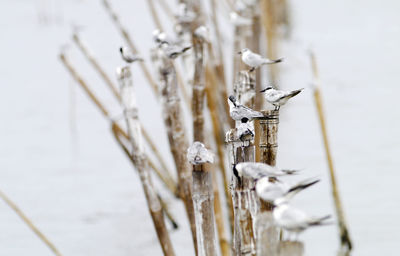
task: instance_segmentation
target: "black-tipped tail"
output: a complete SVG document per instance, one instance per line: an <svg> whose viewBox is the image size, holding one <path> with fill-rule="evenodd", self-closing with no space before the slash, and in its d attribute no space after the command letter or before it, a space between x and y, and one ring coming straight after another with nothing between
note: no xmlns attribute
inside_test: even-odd
<svg viewBox="0 0 400 256"><path fill-rule="evenodd" d="M319 180L315 180L307 183L302 183L295 186L290 189L289 190L288 192L296 191L299 190L300 191L315 184L319 182L321 180L317 179Z"/></svg>

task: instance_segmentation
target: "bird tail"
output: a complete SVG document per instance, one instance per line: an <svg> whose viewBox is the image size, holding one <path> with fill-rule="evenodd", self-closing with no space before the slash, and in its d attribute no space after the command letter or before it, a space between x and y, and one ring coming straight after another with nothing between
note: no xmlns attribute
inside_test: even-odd
<svg viewBox="0 0 400 256"><path fill-rule="evenodd" d="M299 190L300 191L317 183L321 180L317 179L316 180L312 180L312 181L309 180L303 181L294 186L289 189L288 193L291 192Z"/></svg>
<svg viewBox="0 0 400 256"><path fill-rule="evenodd" d="M186 46L188 47L184 47L181 51L183 53L187 51L193 47L191 46Z"/></svg>
<svg viewBox="0 0 400 256"><path fill-rule="evenodd" d="M333 223L331 222L327 222L325 221L329 219L333 216L329 215L326 215L326 216L315 218L314 219L310 221L309 225L313 226L324 225L329 225Z"/></svg>
<svg viewBox="0 0 400 256"><path fill-rule="evenodd" d="M265 62L262 64L273 64L278 63L283 61L283 58L281 58L273 60L265 59Z"/></svg>
<svg viewBox="0 0 400 256"><path fill-rule="evenodd" d="M290 99L291 98L299 94L304 88L302 88L300 89L291 91L288 95Z"/></svg>

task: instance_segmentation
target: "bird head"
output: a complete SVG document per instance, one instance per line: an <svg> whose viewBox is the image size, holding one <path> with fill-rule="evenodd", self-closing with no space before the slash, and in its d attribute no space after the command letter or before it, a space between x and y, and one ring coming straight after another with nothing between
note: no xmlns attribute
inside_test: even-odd
<svg viewBox="0 0 400 256"><path fill-rule="evenodd" d="M249 49L247 48L245 48L243 49L237 53L241 55L249 51Z"/></svg>
<svg viewBox="0 0 400 256"><path fill-rule="evenodd" d="M235 107L236 107L236 100L235 96L231 95L232 96L228 96L230 97L228 98L230 102L232 102Z"/></svg>
<svg viewBox="0 0 400 256"><path fill-rule="evenodd" d="M267 86L266 88L260 91L260 92L264 92L268 90L273 89L273 87L271 86Z"/></svg>

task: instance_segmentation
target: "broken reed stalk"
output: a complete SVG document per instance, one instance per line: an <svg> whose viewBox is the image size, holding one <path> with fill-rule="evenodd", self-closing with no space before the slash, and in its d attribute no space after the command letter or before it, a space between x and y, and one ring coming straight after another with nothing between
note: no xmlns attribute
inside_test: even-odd
<svg viewBox="0 0 400 256"><path fill-rule="evenodd" d="M115 97L120 101L120 95L118 90L114 83L111 80L99 63L93 55L84 44L77 33L73 33L73 40L76 44L83 54L88 60L99 74L101 78L102 78L109 88Z"/></svg>
<svg viewBox="0 0 400 256"><path fill-rule="evenodd" d="M62 62L69 72L74 79L80 86L105 117L111 121L111 118L109 112L101 101L97 97L78 73L63 53L62 52L59 56ZM177 192L177 187L176 183L170 175L165 173L168 169L164 169L164 172L159 171L154 163L152 163L149 158L149 161L154 168L153 168L160 179L175 196ZM145 139L147 134L144 129L142 129ZM155 148L154 144L149 143L150 146L153 145L152 149ZM160 155L157 149L154 153ZM150 137L146 140L151 143ZM164 164L165 166L165 161Z"/></svg>
<svg viewBox="0 0 400 256"><path fill-rule="evenodd" d="M105 8L108 12L112 19L114 23L123 37L134 54L139 54L139 52L133 42L127 31L123 26L121 23L117 14L111 7L108 0L103 0L103 4ZM158 92L157 85L152 76L145 62L139 62L139 64L145 76L155 95L158 96Z"/></svg>
<svg viewBox="0 0 400 256"><path fill-rule="evenodd" d="M237 256L248 255L255 255L255 239L253 225L253 216L254 212L257 207L254 203L255 201L254 181L246 178L242 178L240 183L234 175L232 175L231 184L231 190L234 212L233 250L233 255ZM231 161L231 168L233 168L233 164L249 161L252 162L255 160L254 155L254 146L253 142L249 140L245 141L240 141L236 132L236 129L231 129L227 134L226 138L231 147L231 153L233 157Z"/></svg>
<svg viewBox="0 0 400 256"><path fill-rule="evenodd" d="M260 212L257 216L256 233L257 231L257 255L263 256L274 255L281 255L279 252L280 241L279 236L280 233L278 228L274 224L272 213L272 204L264 201L260 199ZM265 110L260 112L265 116L259 119L260 135L259 147L260 151L260 162L268 164L272 166L276 166L276 158L278 145L277 142L277 136L279 120L279 110Z"/></svg>
<svg viewBox="0 0 400 256"><path fill-rule="evenodd" d="M20 217L23 221L35 234L56 256L60 256L62 255L52 242L35 226L32 222L23 212L19 207L0 190L0 198L2 198L7 205Z"/></svg>
<svg viewBox="0 0 400 256"><path fill-rule="evenodd" d="M141 127L138 115L138 111L136 101L136 97L133 85L130 68L128 66L120 68L122 73L118 74L119 78L122 103L124 107L124 114L128 130L129 140L131 141L132 151L132 158L139 175L147 202L148 208L152 218L160 244L162 248L164 255L168 255L172 256L175 255L167 229L164 221L164 217L162 209L162 206L152 182L147 158L144 152L144 146L142 142Z"/></svg>
<svg viewBox="0 0 400 256"><path fill-rule="evenodd" d="M192 174L193 182L193 199L196 223L197 241L198 256L217 255L217 249L215 233L214 198L214 193L219 194L217 190L213 189L212 174L213 168L205 164L198 165L194 165ZM194 62L194 72L192 96L192 108L193 126L194 140L205 144L204 121L205 83L204 46L205 42L200 38L193 34ZM221 221L221 219L217 219L217 221Z"/></svg>
<svg viewBox="0 0 400 256"><path fill-rule="evenodd" d="M334 169L333 160L330 149L325 120L320 89L320 83L318 69L315 57L312 52L310 55L311 59L312 68L315 82L314 87L314 98L318 114L324 145L326 155L329 169L331 183L332 189L332 195L334 200L340 233L340 237L341 245L339 252L344 255L349 255L352 248L352 243L346 222L340 198Z"/></svg>
<svg viewBox="0 0 400 256"><path fill-rule="evenodd" d="M261 18L265 33L267 44L267 55L269 59L277 59L277 37L276 24L275 19L276 21L276 15L274 11L274 6L276 1L272 0L261 0L260 5L262 13ZM269 75L269 79L271 83L275 84L277 79L278 73L278 65L268 65Z"/></svg>
<svg viewBox="0 0 400 256"><path fill-rule="evenodd" d="M159 69L159 73L161 86L161 92L160 94L162 101L164 121L166 128L170 147L177 170L179 183L178 192L180 197L183 201L189 221L194 243L195 251L197 254L197 244L195 219L192 196L192 177L191 166L187 160L186 155L186 151L188 147L188 140L183 120L183 113L181 108L176 77L176 73L172 61L166 58L161 49L158 49L155 58L160 62Z"/></svg>
<svg viewBox="0 0 400 256"><path fill-rule="evenodd" d="M260 140L259 144L260 150L260 161L269 165L274 166L276 165L276 158L278 146L277 142L277 138L279 119L279 110L266 110L262 111L264 117L259 119L260 129Z"/></svg>
<svg viewBox="0 0 400 256"><path fill-rule="evenodd" d="M234 251L234 255L256 255L256 238L254 230L256 218L259 208L259 199L254 190L255 180L243 177L242 176L240 182L236 177L232 175L232 181L231 186L232 192L232 198L234 209L234 236L233 241ZM240 135L236 129L231 129L226 136L227 142L231 144L231 153L233 157L232 165L242 162L255 162L255 155L254 138L250 138L243 141L240 139ZM252 108L254 107L255 85L254 77L246 71L239 72L238 79L234 85L235 96L239 103ZM236 126L238 126L240 122L236 121Z"/></svg>
<svg viewBox="0 0 400 256"><path fill-rule="evenodd" d="M118 90L116 85L112 81L105 71L94 57L89 51L87 47L83 43L76 32L73 36L74 41L83 54L93 66L94 68L99 74L112 91L114 96L115 96L119 103L121 103L121 98ZM167 165L148 133L147 133L145 128L142 127L142 133L147 143L150 147L158 161L161 166L165 172L163 179L170 180L166 183L169 185L176 183L175 182L171 175L171 172L167 166ZM110 118L107 114L106 117Z"/></svg>
<svg viewBox="0 0 400 256"><path fill-rule="evenodd" d="M215 233L214 201L213 187L211 173L209 169L203 164L199 165L194 165L192 174L193 180L193 193L192 195L196 222L197 242L197 248L198 252L197 255L202 256L217 255L217 247Z"/></svg>

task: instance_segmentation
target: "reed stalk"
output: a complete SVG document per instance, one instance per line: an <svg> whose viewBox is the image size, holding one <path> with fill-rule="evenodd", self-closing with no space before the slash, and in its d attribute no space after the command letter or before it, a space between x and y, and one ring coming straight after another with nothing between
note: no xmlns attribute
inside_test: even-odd
<svg viewBox="0 0 400 256"><path fill-rule="evenodd" d="M140 54L129 34L125 28L120 21L119 17L115 11L112 8L108 0L103 0L103 4L107 12L108 12L117 28L134 54ZM158 97L158 92L157 85L152 76L145 62L139 62L140 67L144 74L144 75L152 89L154 94Z"/></svg>
<svg viewBox="0 0 400 256"><path fill-rule="evenodd" d="M233 207L234 205L234 232L233 239L234 255L256 255L256 235L254 230L256 218L256 216L259 210L259 200L254 190L255 182L254 180L243 177L239 181L236 177L232 175L231 184ZM231 146L231 154L233 158L231 161L231 169L233 165L242 162L255 162L255 155L254 138L251 138L244 141L240 140L240 136L234 128L227 132L226 140ZM255 101L255 84L254 77L245 71L241 71L238 76L238 80L234 85L234 93L240 104L253 108ZM240 124L236 121L236 125Z"/></svg>
<svg viewBox="0 0 400 256"><path fill-rule="evenodd" d="M276 158L278 146L277 142L277 138L279 119L279 110L265 110L260 112L264 113L264 118L260 118L259 122L260 126L260 140L259 144L260 150L260 161L269 165L274 166L276 165Z"/></svg>
<svg viewBox="0 0 400 256"><path fill-rule="evenodd" d="M136 97L131 76L131 72L129 67L123 67L119 76L122 103L124 107L124 114L128 130L128 134L132 149L132 158L139 175L148 205L148 208L152 218L160 244L162 248L164 255L168 255L172 256L175 255L170 239L164 220L162 206L152 182L149 169L147 158L144 152L144 146L142 142L141 127L138 115L138 111L136 101Z"/></svg>
<svg viewBox="0 0 400 256"><path fill-rule="evenodd" d="M274 10L274 0L261 0L260 5L262 13L261 18L266 37L267 45L267 55L269 59L276 59L278 53L277 42L276 19L276 14ZM278 65L268 65L269 75L269 79L271 83L275 84L277 80L278 72Z"/></svg>
<svg viewBox="0 0 400 256"><path fill-rule="evenodd" d="M217 153L219 161L219 167L223 180L224 191L228 209L229 222L231 230L233 231L233 210L232 199L229 188L228 176L226 172L225 161L225 149L223 131L223 127L221 124L218 112L217 101L215 91L213 89L217 84L215 75L212 72L209 66L206 66L206 74L205 72L206 86L207 104L210 114L213 131L214 139L216 143L217 147Z"/></svg>
<svg viewBox="0 0 400 256"><path fill-rule="evenodd" d="M255 191L253 189L255 184L252 180L242 177L240 183L236 177L232 175L231 184L231 190L234 212L233 252L233 255L237 256L248 255L255 255L255 234L253 226L253 217L257 207L255 199L256 199ZM247 141L243 142L239 140L235 129L231 129L226 135L227 143L230 144L230 149L232 157L231 162L231 169L233 165L241 162L254 161L254 145L252 141Z"/></svg>
<svg viewBox="0 0 400 256"><path fill-rule="evenodd" d="M136 165L135 164L133 160L133 157L129 149L130 148L132 148L130 140L128 135L117 123L113 122L112 123L112 132L117 142L120 146L123 151L130 160L134 167ZM170 212L168 204L157 194L158 197L166 216L170 221L175 229L179 227L175 219ZM148 163L151 169L153 169L156 174L159 175L160 171L154 164L150 159L148 159Z"/></svg>
<svg viewBox="0 0 400 256"><path fill-rule="evenodd" d="M80 86L85 92L91 100L106 118L112 121L109 112L104 105L98 98L83 79L77 72L65 55L62 52L59 56L62 62L69 72L74 79ZM164 173L160 171L156 168L153 168L160 179L173 194L176 195L177 189L176 183L170 175L166 171L169 169L164 169ZM153 152L157 155L157 154L161 156L159 152L152 141L143 128L142 129L143 133L147 141L152 149L157 149ZM155 167L156 165L149 160L151 163L151 165ZM165 162L161 160L164 164L162 164L163 168L164 168ZM163 158L158 158L161 159Z"/></svg>
<svg viewBox="0 0 400 256"><path fill-rule="evenodd" d="M215 231L214 202L214 198L211 173L204 164L199 165L194 165L192 174L193 180L193 201L195 217L196 221L197 243L198 256L206 256L217 255L217 246L216 242Z"/></svg>
<svg viewBox="0 0 400 256"><path fill-rule="evenodd" d="M312 52L310 55L313 74L314 76L314 99L318 114L324 146L325 151L328 165L329 169L331 185L332 189L332 195L334 200L340 235L340 243L339 255L350 255L353 246L352 243L346 222L337 184L334 166L327 133L327 128L326 126L322 100L318 68L315 57Z"/></svg>
<svg viewBox="0 0 400 256"><path fill-rule="evenodd" d="M178 83L180 89L182 93L182 96L184 100L184 102L190 109L191 105L190 102L190 98L187 92L184 81L182 77L182 76L177 68L178 67L174 64L175 69L176 71ZM164 31L163 27L159 19L159 17L155 8L153 0L147 0L152 18L154 23L159 31Z"/></svg>
<svg viewBox="0 0 400 256"><path fill-rule="evenodd" d="M203 164L193 166L193 199L196 217L196 223L198 247L198 255L217 255L217 248L215 234L215 220L217 223L217 229L220 240L220 246L221 252L225 253L226 249L226 243L223 239L225 235L221 209L220 205L215 204L220 203L218 187L213 187L212 176L215 176L213 168ZM205 73L204 46L207 42L193 34L194 57L195 55L194 66L193 90L192 94L193 99L192 104L193 130L194 136L194 141L205 143L204 120L205 84ZM219 217L215 218L214 214ZM217 197L216 201L213 200Z"/></svg>
<svg viewBox="0 0 400 256"><path fill-rule="evenodd" d="M168 138L171 151L177 169L179 185L178 190L181 199L183 200L190 225L196 254L197 252L197 244L195 219L192 196L192 169L186 158L186 150L188 147L188 140L183 120L182 111L180 104L180 98L178 93L178 89L175 69L171 60L167 59L159 48L153 59L158 61L161 92L160 94L162 102L164 121L167 131Z"/></svg>
<svg viewBox="0 0 400 256"><path fill-rule="evenodd" d="M19 216L22 220L34 233L56 256L60 256L62 255L60 252L52 242L40 231L26 215L9 197L0 190L0 198L2 198L7 205Z"/></svg>

